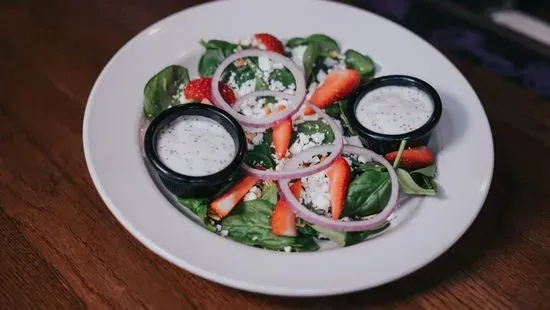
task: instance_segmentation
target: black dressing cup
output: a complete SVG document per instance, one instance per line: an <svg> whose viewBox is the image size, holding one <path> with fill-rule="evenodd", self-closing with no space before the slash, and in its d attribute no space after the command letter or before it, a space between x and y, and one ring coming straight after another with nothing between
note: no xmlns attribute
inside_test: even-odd
<svg viewBox="0 0 550 310"><path fill-rule="evenodd" d="M211 197L219 191L220 187L224 185L238 177L240 172L240 166L244 158L247 148L247 144L244 131L236 119L222 109L209 105L198 103L187 103L189 104L179 105L165 110L152 120L145 134L144 145L145 154L146 158L158 175L160 180L170 192L179 197ZM220 124L229 134L233 140L235 145L235 155L228 165L220 170L206 175L196 176L184 175L173 170L164 163L159 157L157 147L157 143L162 130L182 116L201 116L212 120Z"/></svg>
<svg viewBox="0 0 550 310"><path fill-rule="evenodd" d="M379 154L385 154L397 150L402 140L407 140L407 146L411 147L427 145L433 131L440 119L442 112L442 102L440 97L435 89L425 81L411 76L401 75L389 75L376 78L370 81L354 93L349 99L346 113L348 117L351 127L356 131L363 146ZM398 86L414 88L426 94L430 98L433 105L433 112L426 122L421 126L411 131L400 134L386 134L374 131L367 128L360 123L356 115L358 106L362 99L370 92L376 89L388 86Z"/></svg>

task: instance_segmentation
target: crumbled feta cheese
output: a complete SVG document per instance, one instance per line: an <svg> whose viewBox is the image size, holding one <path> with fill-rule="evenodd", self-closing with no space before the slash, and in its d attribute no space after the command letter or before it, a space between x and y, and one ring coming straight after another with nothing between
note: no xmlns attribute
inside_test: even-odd
<svg viewBox="0 0 550 310"><path fill-rule="evenodd" d="M232 71L228 80L228 86L235 90L239 89L239 88L235 80L236 74L236 73Z"/></svg>
<svg viewBox="0 0 550 310"><path fill-rule="evenodd" d="M272 92L273 91L279 92L285 90L286 88L282 82L274 80L272 80L269 84L269 88Z"/></svg>
<svg viewBox="0 0 550 310"><path fill-rule="evenodd" d="M313 208L319 210L324 212L322 213L328 214L330 207L330 201L329 180L327 176L324 171L323 171L301 179L304 189L301 194L301 199L304 204L311 204Z"/></svg>
<svg viewBox="0 0 550 310"><path fill-rule="evenodd" d="M218 230L218 232L221 231L222 227L220 224L216 224L215 227L217 232Z"/></svg>
<svg viewBox="0 0 550 310"><path fill-rule="evenodd" d="M253 236L252 239L252 241L256 241L258 238L258 236Z"/></svg>
<svg viewBox="0 0 550 310"><path fill-rule="evenodd" d="M253 145L257 145L261 143L263 143L262 142L264 138L264 134L262 133L257 133L253 135L252 139L252 143Z"/></svg>
<svg viewBox="0 0 550 310"><path fill-rule="evenodd" d="M335 66L339 65L339 61L330 57L326 57L323 62L325 66L327 66L329 68L335 67Z"/></svg>
<svg viewBox="0 0 550 310"><path fill-rule="evenodd" d="M299 46L291 50L292 55L292 59L299 67L303 68L303 57L306 50L307 49L307 45L301 45L303 46Z"/></svg>
<svg viewBox="0 0 550 310"><path fill-rule="evenodd" d="M290 146L289 151L293 154L297 154L303 151L302 146L299 142L300 141L296 141Z"/></svg>
<svg viewBox="0 0 550 310"><path fill-rule="evenodd" d="M229 233L228 230L221 230L221 232L220 232L222 236L227 237Z"/></svg>
<svg viewBox="0 0 550 310"><path fill-rule="evenodd" d="M311 138L315 143L320 144L324 141L325 137L325 134L320 132L318 132L311 135Z"/></svg>
<svg viewBox="0 0 550 310"><path fill-rule="evenodd" d="M291 246L286 246L283 248L285 252L291 252L292 249Z"/></svg>
<svg viewBox="0 0 550 310"><path fill-rule="evenodd" d="M254 78L243 83L237 92L238 92L239 96L243 96L255 90L256 84L256 82Z"/></svg>
<svg viewBox="0 0 550 310"><path fill-rule="evenodd" d="M273 71L273 66L270 59L267 57L258 57L258 65L259 69L265 72L269 73Z"/></svg>
<svg viewBox="0 0 550 310"><path fill-rule="evenodd" d="M261 197L261 191L257 186L253 186L249 191L249 192L254 194L257 197Z"/></svg>
<svg viewBox="0 0 550 310"><path fill-rule="evenodd" d="M316 77L317 83L318 81L321 85L323 83L327 76L326 72L322 70L318 70L320 71L318 72Z"/></svg>
<svg viewBox="0 0 550 310"><path fill-rule="evenodd" d="M361 155L357 157L358 161L360 161L362 163L366 163L367 161L365 157Z"/></svg>
<svg viewBox="0 0 550 310"><path fill-rule="evenodd" d="M240 111L243 115L252 117L257 118L266 116L265 115L265 111L260 103L254 100L253 98L242 103L239 108L240 108L239 113Z"/></svg>
<svg viewBox="0 0 550 310"><path fill-rule="evenodd" d="M172 98L176 103L181 104L185 103L189 101L187 98L186 99L183 92L184 86L182 82L181 84L179 84L176 92L172 97ZM172 105L168 106L171 107L171 106Z"/></svg>
<svg viewBox="0 0 550 310"><path fill-rule="evenodd" d="M246 194L243 199L245 201L250 201L258 199L258 198L254 193L250 193L250 192Z"/></svg>

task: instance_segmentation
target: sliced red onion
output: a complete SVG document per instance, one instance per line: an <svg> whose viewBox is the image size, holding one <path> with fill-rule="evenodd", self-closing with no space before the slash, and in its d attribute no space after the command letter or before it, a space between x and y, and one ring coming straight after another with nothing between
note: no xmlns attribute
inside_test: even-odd
<svg viewBox="0 0 550 310"><path fill-rule="evenodd" d="M260 179L267 180L294 179L304 177L321 171L327 168L334 162L342 152L343 146L343 137L342 133L337 126L334 120L319 108L312 104L306 103L306 105L312 108L315 112L321 116L330 127L334 134L334 143L329 145L323 145L302 151L291 159L297 158L302 162L306 160L309 153L312 156L320 153L310 152L311 149L323 149L322 153L331 153L323 162L316 165L312 165L306 168L294 169L290 170L286 168L286 164L282 171L270 171L262 170L251 167L247 164L243 164L242 167L248 174Z"/></svg>
<svg viewBox="0 0 550 310"><path fill-rule="evenodd" d="M277 182L279 191L283 197L287 200L296 215L306 221L319 226L338 231L363 231L377 228L384 224L387 219L394 211L398 205L399 187L396 173L391 164L383 157L367 149L355 146L345 145L343 149L343 153L350 153L362 156L368 160L372 160L381 164L388 170L391 183L391 193L387 204L381 212L367 219L363 220L346 222L339 220L335 220L315 213L303 205L294 196L290 190L289 185L290 179L282 179ZM283 171L287 170L289 171L297 169L304 156L295 156L284 166ZM321 146L306 150L311 152L308 155L316 152L317 154L326 152Z"/></svg>
<svg viewBox="0 0 550 310"><path fill-rule="evenodd" d="M266 128L291 116L298 111L305 99L306 93L306 83L303 72L292 60L277 53L256 49L247 49L233 54L227 57L217 68L212 78L212 98L215 105L225 110L230 114L243 126L247 127ZM293 102L293 106L288 106L285 110L279 113L275 113L265 118L253 118L245 116L239 113L230 105L224 100L219 90L219 85L224 71L229 65L235 61L247 57L266 57L280 63L288 69L294 77L296 89L292 95L279 92L257 91L246 95L238 99L237 106L239 105L239 101L246 100L252 97L267 96L275 96L287 98Z"/></svg>

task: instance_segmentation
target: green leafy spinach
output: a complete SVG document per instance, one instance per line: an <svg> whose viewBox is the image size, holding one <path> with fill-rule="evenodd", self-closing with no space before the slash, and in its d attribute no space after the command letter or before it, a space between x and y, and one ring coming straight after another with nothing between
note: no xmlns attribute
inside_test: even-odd
<svg viewBox="0 0 550 310"><path fill-rule="evenodd" d="M271 232L271 215L273 210L274 204L263 200L254 200L243 202L237 210L231 215L221 221L222 229L228 231L228 238L238 242L252 246L260 247L272 250L283 250L289 246L295 251L314 251L319 248L313 237L308 236L286 237L275 236Z"/></svg>
<svg viewBox="0 0 550 310"><path fill-rule="evenodd" d="M200 42L206 49L199 61L198 69L200 76L212 76L215 71L224 58L234 53L237 45L232 43L220 40L211 40L206 42L202 41Z"/></svg>
<svg viewBox="0 0 550 310"><path fill-rule="evenodd" d="M307 135L311 135L315 133L323 133L325 137L322 143L332 143L335 138L333 131L329 125L320 120L314 121L306 121L301 123L297 125L297 129L298 133L302 133Z"/></svg>
<svg viewBox="0 0 550 310"><path fill-rule="evenodd" d="M176 65L170 65L165 68L152 77L147 83L144 89L144 100L143 107L145 115L149 118L152 118L156 116L164 110L171 106L180 103L173 99L180 85L187 85L189 82L189 75L186 68Z"/></svg>
<svg viewBox="0 0 550 310"><path fill-rule="evenodd" d="M197 199L193 198L179 198L178 196L178 201L181 205L186 207L188 209L194 214L198 216L202 221L206 218L207 214L209 200L205 198L201 198Z"/></svg>
<svg viewBox="0 0 550 310"><path fill-rule="evenodd" d="M387 204L391 190L391 183L388 172L375 169L368 169L359 175L349 184L343 211L341 216L356 217L361 217L379 213Z"/></svg>
<svg viewBox="0 0 550 310"><path fill-rule="evenodd" d="M374 63L370 57L362 54L352 49L348 49L345 53L345 58L346 68L352 69L356 71L360 74L363 79L368 79L374 76L375 67Z"/></svg>

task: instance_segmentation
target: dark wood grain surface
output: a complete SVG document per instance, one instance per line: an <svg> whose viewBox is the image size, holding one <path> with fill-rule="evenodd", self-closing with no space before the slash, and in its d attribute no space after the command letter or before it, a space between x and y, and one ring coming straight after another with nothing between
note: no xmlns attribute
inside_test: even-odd
<svg viewBox="0 0 550 310"><path fill-rule="evenodd" d="M151 252L133 238L113 217L96 192L85 165L82 147L82 121L86 100L93 83L107 61L126 41L150 24L170 14L199 2L186 0L29 0L0 2L0 157L0 308L63 308L67 309L98 308L218 309L224 307L243 309L279 308L365 308L371 306L383 308L439 308L550 309L550 117L550 101L537 97L517 84L495 76L466 58L449 56L472 84L484 105L494 134L495 152L495 167L493 183L486 203L475 223L453 248L427 267L401 280L369 291L327 298L279 298L248 293L217 285L177 268Z"/></svg>

